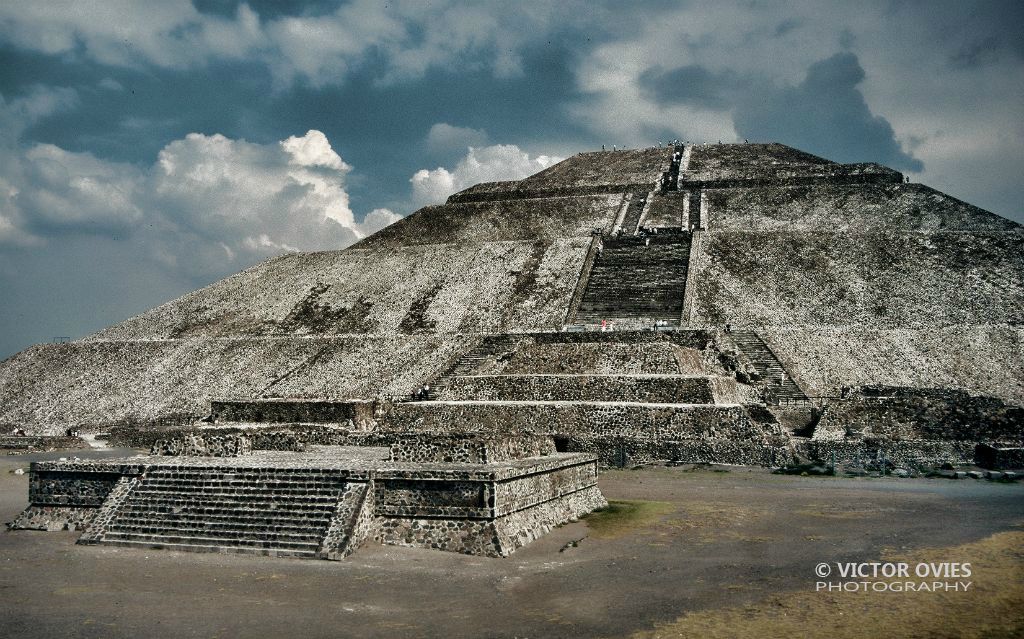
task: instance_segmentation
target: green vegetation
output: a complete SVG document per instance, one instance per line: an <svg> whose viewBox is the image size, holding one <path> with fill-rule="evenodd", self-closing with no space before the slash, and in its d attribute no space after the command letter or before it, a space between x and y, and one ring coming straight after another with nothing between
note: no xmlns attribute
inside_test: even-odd
<svg viewBox="0 0 1024 639"><path fill-rule="evenodd" d="M613 538L620 537L636 529L648 527L656 523L665 515L673 511L674 506L668 502L636 500L610 500L607 507L586 515L583 519L590 529L590 536L597 538Z"/></svg>

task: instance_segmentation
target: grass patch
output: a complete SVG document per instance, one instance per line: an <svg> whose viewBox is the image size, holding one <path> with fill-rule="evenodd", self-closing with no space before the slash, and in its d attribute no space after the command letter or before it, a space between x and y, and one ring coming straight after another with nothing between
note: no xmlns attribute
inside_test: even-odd
<svg viewBox="0 0 1024 639"><path fill-rule="evenodd" d="M673 511L674 507L671 503L655 501L633 500L609 500L609 506L582 517L590 529L590 535L596 538L611 538L620 537L636 529L648 527L656 523L665 515Z"/></svg>
<svg viewBox="0 0 1024 639"><path fill-rule="evenodd" d="M633 639L665 639L671 637L700 637L708 639L742 637L798 637L838 639L859 639L876 636L895 637L962 638L1024 637L1024 579L1024 532L1015 531L996 534L977 542L951 548L923 549L899 557L883 553L883 560L913 563L951 561L972 563L971 586L967 592L876 592L836 593L816 592L812 589L772 597L752 605L691 613L675 621L635 635ZM810 570L808 580L814 579Z"/></svg>

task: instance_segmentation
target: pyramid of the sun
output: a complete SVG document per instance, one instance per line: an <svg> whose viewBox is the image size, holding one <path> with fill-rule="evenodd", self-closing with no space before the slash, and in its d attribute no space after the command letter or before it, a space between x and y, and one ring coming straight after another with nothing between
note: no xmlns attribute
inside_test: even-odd
<svg viewBox="0 0 1024 639"><path fill-rule="evenodd" d="M1020 404L1024 401L1024 231L1020 225L903 178L898 172L875 164L839 164L778 144L725 144L579 154L522 181L479 184L412 215L345 250L282 255L71 344L36 345L0 363L0 424L46 435L74 426L92 429L207 416L215 399L368 400L386 403L396 429L467 430L528 425L583 444L591 440L724 440L749 437L783 447L793 433L829 442L869 436L966 442L1022 440ZM441 384L431 402L403 402L423 383ZM701 456L700 448L691 446L676 453ZM675 455L650 448L650 458Z"/></svg>

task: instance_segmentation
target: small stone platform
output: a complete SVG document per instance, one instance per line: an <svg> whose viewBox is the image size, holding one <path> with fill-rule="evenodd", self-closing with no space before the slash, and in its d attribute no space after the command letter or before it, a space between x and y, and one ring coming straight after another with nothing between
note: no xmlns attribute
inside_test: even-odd
<svg viewBox="0 0 1024 639"><path fill-rule="evenodd" d="M388 448L312 446L305 452L259 451L233 457L205 457L146 455L120 459L37 462L31 465L30 506L11 527L43 529L86 528L78 543L330 559L342 559L370 538L380 543L436 549L501 558L559 525L607 504L597 486L597 460L592 454L556 452L549 438L519 438L515 443L502 438L416 433Z"/></svg>

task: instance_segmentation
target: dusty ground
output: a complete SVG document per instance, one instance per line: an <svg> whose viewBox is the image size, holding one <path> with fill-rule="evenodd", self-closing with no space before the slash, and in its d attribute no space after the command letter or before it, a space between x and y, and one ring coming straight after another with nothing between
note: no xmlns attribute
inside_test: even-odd
<svg viewBox="0 0 1024 639"><path fill-rule="evenodd" d="M656 632L658 636L830 635L838 628L865 630L864 636L965 636L980 629L969 616L983 617L985 636L1019 636L1024 584L1024 485L980 481L847 479L774 476L759 470L736 469L726 472L661 469L605 472L600 485L615 507L612 512L561 528L501 561L422 550L367 546L342 563L75 546L76 533L0 532L0 637L615 637ZM814 592L818 562L867 561L897 557L976 562L974 593L891 593L862 599ZM26 505L27 476L10 473L38 456L0 457L0 521L10 521Z"/></svg>

